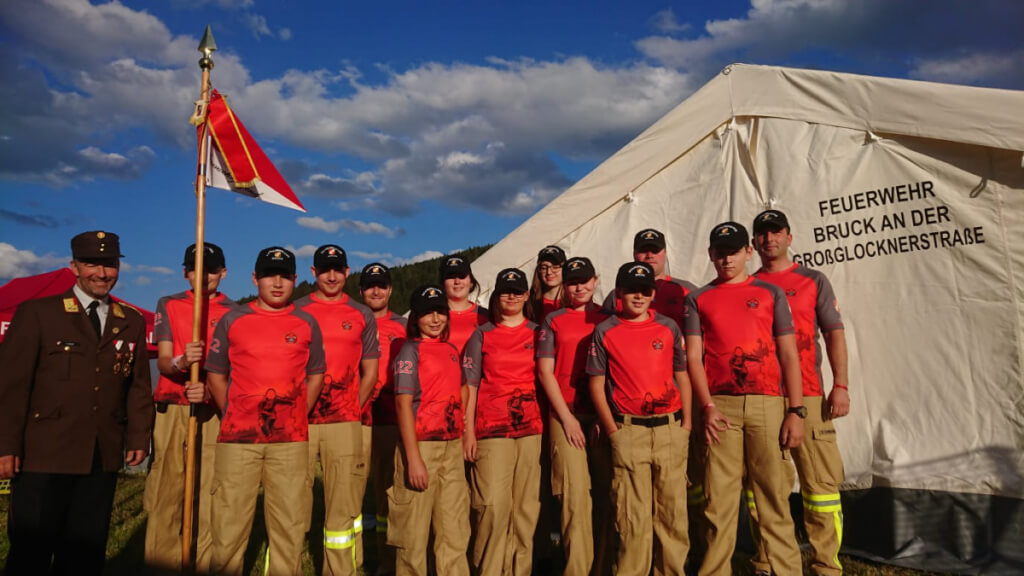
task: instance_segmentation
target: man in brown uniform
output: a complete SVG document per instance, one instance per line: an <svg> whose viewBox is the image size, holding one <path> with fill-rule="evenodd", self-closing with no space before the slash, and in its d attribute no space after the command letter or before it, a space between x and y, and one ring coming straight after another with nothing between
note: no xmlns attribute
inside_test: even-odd
<svg viewBox="0 0 1024 576"><path fill-rule="evenodd" d="M30 301L19 306L0 351L0 478L13 478L9 537L12 545L7 564L7 574L101 574L116 482L123 461L135 466L143 461L149 448L154 415L149 367L146 357L146 324L139 311L110 300L109 293L118 279L120 251L118 235L97 230L77 235L71 241L73 259L69 266L77 278L76 286L63 294Z"/></svg>

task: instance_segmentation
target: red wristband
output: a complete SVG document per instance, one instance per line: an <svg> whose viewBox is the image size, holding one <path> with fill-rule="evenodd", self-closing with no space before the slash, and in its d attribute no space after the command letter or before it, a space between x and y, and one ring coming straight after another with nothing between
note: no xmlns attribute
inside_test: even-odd
<svg viewBox="0 0 1024 576"><path fill-rule="evenodd" d="M842 389L847 391L849 390L847 386L846 385L838 384L833 384L833 388L837 388Z"/></svg>

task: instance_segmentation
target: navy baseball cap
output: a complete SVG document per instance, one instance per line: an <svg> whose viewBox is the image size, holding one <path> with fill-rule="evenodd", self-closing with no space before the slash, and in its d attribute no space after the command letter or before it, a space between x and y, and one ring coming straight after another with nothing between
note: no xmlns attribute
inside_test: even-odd
<svg viewBox="0 0 1024 576"><path fill-rule="evenodd" d="M444 292L440 287L433 285L422 285L414 290L410 298L410 310L414 313L421 316L436 311L448 314L449 310L448 300Z"/></svg>
<svg viewBox="0 0 1024 576"><path fill-rule="evenodd" d="M568 260L563 267L563 282L566 284L577 282L584 282L588 281L596 276L596 271L591 261L585 257L573 257Z"/></svg>
<svg viewBox="0 0 1024 576"><path fill-rule="evenodd" d="M720 224L714 227L710 233L709 246L712 249L726 249L734 252L748 245L750 241L748 233L744 226L736 222L729 221Z"/></svg>
<svg viewBox="0 0 1024 576"><path fill-rule="evenodd" d="M498 294L503 294L508 293L519 294L526 293L529 289L526 275L520 270L516 268L507 268L498 273L495 284L494 292Z"/></svg>
<svg viewBox="0 0 1024 576"><path fill-rule="evenodd" d="M441 259L440 270L440 277L442 281L451 278L461 278L471 274L470 262L461 256L455 255L451 255Z"/></svg>
<svg viewBox="0 0 1024 576"><path fill-rule="evenodd" d="M373 286L381 286L386 287L391 286L392 283L390 271L386 265L376 262L365 265L361 272L359 283L361 290Z"/></svg>
<svg viewBox="0 0 1024 576"><path fill-rule="evenodd" d="M549 245L540 250L538 254L538 262L548 262L555 265L561 265L566 262L567 257L564 251L560 247L553 245Z"/></svg>
<svg viewBox="0 0 1024 576"><path fill-rule="evenodd" d="M264 249L260 252L256 261L254 271L257 278L260 278L277 274L288 276L294 276L296 272L295 256L292 252L282 247L277 246L273 246Z"/></svg>
<svg viewBox="0 0 1024 576"><path fill-rule="evenodd" d="M343 270L348 267L347 260L347 256L344 250L339 246L331 244L327 244L319 247L314 254L313 266L317 271L334 269L337 270Z"/></svg>
<svg viewBox="0 0 1024 576"><path fill-rule="evenodd" d="M204 269L210 272L216 272L226 267L225 257L223 251L218 245L204 241L204 254L203 261ZM186 249L184 256L183 263L184 268L188 271L192 271L195 269L196 251L196 246L194 243Z"/></svg>
<svg viewBox="0 0 1024 576"><path fill-rule="evenodd" d="M635 235L633 244L634 252L639 252L645 249L648 249L654 252L659 252L667 247L664 234L657 230L650 227L639 232Z"/></svg>
<svg viewBox="0 0 1024 576"><path fill-rule="evenodd" d="M616 276L616 288L629 292L649 289L653 290L656 288L655 275L653 268L647 263L634 261L623 264L619 269Z"/></svg>
<svg viewBox="0 0 1024 576"><path fill-rule="evenodd" d="M784 213L778 210L770 209L762 212L754 219L752 228L754 235L760 234L764 230L774 231L779 231L783 229L790 229L788 219Z"/></svg>

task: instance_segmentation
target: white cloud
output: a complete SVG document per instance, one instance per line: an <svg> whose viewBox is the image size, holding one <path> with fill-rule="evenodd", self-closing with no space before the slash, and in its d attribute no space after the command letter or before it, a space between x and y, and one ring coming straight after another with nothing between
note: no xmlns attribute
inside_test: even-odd
<svg viewBox="0 0 1024 576"><path fill-rule="evenodd" d="M1020 21L1024 21L1024 4L997 0L980 0L970 3L957 0L931 0L925 9L917 0L751 0L749 10L741 17L706 21L702 36L680 39L665 35L650 36L635 42L639 51L656 62L703 76L710 75L731 62L751 61L763 64L791 64L794 56L800 61L809 52L838 54L847 66L876 66L886 70L906 70L907 63L918 59L947 58L956 51L967 49L998 52L1010 47L1018 50Z"/></svg>
<svg viewBox="0 0 1024 576"><path fill-rule="evenodd" d="M379 262L391 267L402 265L411 264L444 256L444 253L433 250L428 250L408 258L397 257L390 253L355 251L350 252L352 255L370 262Z"/></svg>
<svg viewBox="0 0 1024 576"><path fill-rule="evenodd" d="M968 84L1009 82L1012 87L1024 87L1024 54L1024 50L1012 52L991 53L977 52L948 58L922 59L917 61L908 74L913 78L941 82Z"/></svg>
<svg viewBox="0 0 1024 576"><path fill-rule="evenodd" d="M273 36L271 31L264 16L250 13L242 16L243 21L252 33L254 37L258 38L261 36Z"/></svg>
<svg viewBox="0 0 1024 576"><path fill-rule="evenodd" d="M333 234L343 229L362 234L378 234L390 238L404 234L404 230L400 228L390 228L378 222L368 222L350 219L344 219L328 221L321 217L299 217L296 221L300 226Z"/></svg>
<svg viewBox="0 0 1024 576"><path fill-rule="evenodd" d="M651 19L651 23L655 30L660 32L669 33L685 31L691 28L690 24L685 22L679 23L672 8L667 8L656 13Z"/></svg>
<svg viewBox="0 0 1024 576"><path fill-rule="evenodd" d="M318 247L310 244L309 244L298 247L295 247L291 245L287 245L286 248L291 251L295 254L296 258L305 258L312 257L315 253Z"/></svg>
<svg viewBox="0 0 1024 576"><path fill-rule="evenodd" d="M285 27L278 30L278 37L282 40L286 41L290 40L292 36L292 32L290 28Z"/></svg>
<svg viewBox="0 0 1024 576"><path fill-rule="evenodd" d="M142 264L133 264L122 260L120 267L122 272L159 274L162 275L171 275L176 273L176 271L164 266L154 266Z"/></svg>
<svg viewBox="0 0 1024 576"><path fill-rule="evenodd" d="M133 284L140 286L148 286L152 284L152 278L145 276L139 276L133 280Z"/></svg>
<svg viewBox="0 0 1024 576"><path fill-rule="evenodd" d="M8 243L0 242L0 278L7 279L29 276L53 270L67 265L70 260L70 256L56 256L51 254L39 255L30 250L20 250Z"/></svg>

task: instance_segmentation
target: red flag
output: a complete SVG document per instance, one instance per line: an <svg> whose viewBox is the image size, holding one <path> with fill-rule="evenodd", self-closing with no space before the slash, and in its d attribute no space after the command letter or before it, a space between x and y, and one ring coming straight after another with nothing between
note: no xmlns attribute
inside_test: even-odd
<svg viewBox="0 0 1024 576"><path fill-rule="evenodd" d="M261 149L228 105L226 100L215 89L211 96L208 110L207 125L208 151L206 185L251 196L266 202L306 212L304 208L290 187ZM200 125L198 138L203 138L204 128Z"/></svg>

